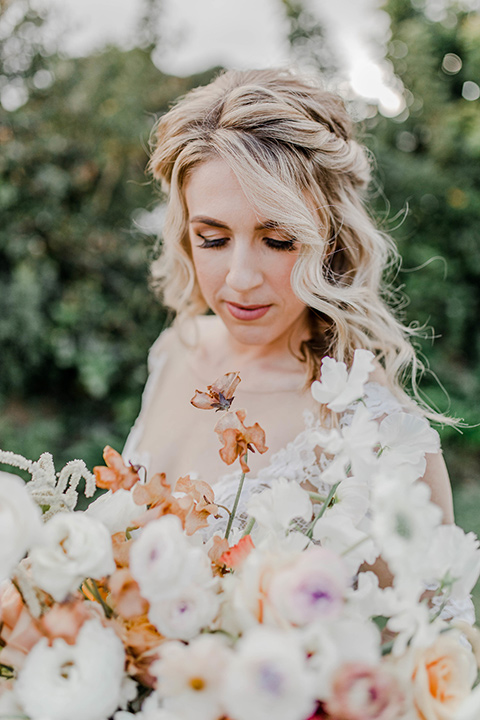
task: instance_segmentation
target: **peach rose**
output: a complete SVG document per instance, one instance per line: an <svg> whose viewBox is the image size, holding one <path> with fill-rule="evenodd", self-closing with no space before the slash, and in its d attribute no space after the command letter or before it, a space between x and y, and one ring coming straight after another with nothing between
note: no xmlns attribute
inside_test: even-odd
<svg viewBox="0 0 480 720"><path fill-rule="evenodd" d="M417 650L415 657L415 664L412 676L413 701L419 717L426 720L454 720L456 713L462 702L469 694L476 677L476 664L474 656L470 648L461 643L460 634L456 630L440 635L432 646L425 649Z"/></svg>

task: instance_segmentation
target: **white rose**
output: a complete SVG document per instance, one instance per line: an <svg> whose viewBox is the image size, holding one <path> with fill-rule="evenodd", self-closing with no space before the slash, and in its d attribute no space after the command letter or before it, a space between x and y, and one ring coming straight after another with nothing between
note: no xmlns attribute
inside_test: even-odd
<svg viewBox="0 0 480 720"><path fill-rule="evenodd" d="M133 576L138 583L143 596L151 603L177 596L185 587L193 582L204 585L212 582L210 564L206 555L200 547L194 547L188 540L182 529L180 520L175 515L167 515L149 523L143 530L132 546L130 553L130 569Z"/></svg>
<svg viewBox="0 0 480 720"><path fill-rule="evenodd" d="M131 492L121 488L114 493L111 491L106 492L89 505L85 513L89 517L96 519L103 523L107 528L111 535L117 532L124 531L131 523L135 519L145 512L145 506L140 506L135 503Z"/></svg>
<svg viewBox="0 0 480 720"><path fill-rule="evenodd" d="M34 580L37 585L52 596L56 601L61 602L80 585L83 580L88 577L99 578L112 573L115 569L110 535L104 525L80 512L60 513L53 516L45 526L44 542L31 552L32 570Z"/></svg>
<svg viewBox="0 0 480 720"><path fill-rule="evenodd" d="M148 616L151 622L161 634L168 638L184 640L189 640L197 636L201 629L213 622L219 610L219 600L217 595L214 591L195 584L191 584L183 589L179 594L172 598L164 599L150 605Z"/></svg>
<svg viewBox="0 0 480 720"><path fill-rule="evenodd" d="M82 626L75 645L69 645L62 639L55 639L50 647L46 638L42 638L34 647L26 659L15 686L15 693L26 714L33 720L106 720L117 708L121 699L125 657L122 642L111 628L105 628L96 620L90 620Z"/></svg>
<svg viewBox="0 0 480 720"><path fill-rule="evenodd" d="M0 473L0 582L10 577L16 566L26 553L39 539L43 529L40 511L30 495L24 482L16 476L8 473Z"/></svg>

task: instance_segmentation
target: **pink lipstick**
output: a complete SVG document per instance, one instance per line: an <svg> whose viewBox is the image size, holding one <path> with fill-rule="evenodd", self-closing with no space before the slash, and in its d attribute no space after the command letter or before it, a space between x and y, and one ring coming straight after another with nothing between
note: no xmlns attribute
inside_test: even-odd
<svg viewBox="0 0 480 720"><path fill-rule="evenodd" d="M227 307L231 315L236 319L244 321L249 321L258 319L262 317L267 313L271 306L269 305L241 305L234 303L226 302Z"/></svg>

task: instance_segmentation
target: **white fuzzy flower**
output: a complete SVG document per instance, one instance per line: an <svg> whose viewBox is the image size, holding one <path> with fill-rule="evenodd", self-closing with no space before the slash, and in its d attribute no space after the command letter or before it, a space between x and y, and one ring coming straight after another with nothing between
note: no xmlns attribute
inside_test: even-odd
<svg viewBox="0 0 480 720"><path fill-rule="evenodd" d="M164 708L183 720L216 720L226 714L221 695L225 674L231 660L232 651L226 646L223 637L205 634L196 638L188 645L176 642L165 642L159 647L160 660L153 666L152 671L158 679L157 694L163 701Z"/></svg>
<svg viewBox="0 0 480 720"><path fill-rule="evenodd" d="M132 492L121 488L114 493L111 491L106 492L89 505L85 512L86 515L102 522L107 528L111 535L124 530L131 524L133 520L145 512L145 506L138 506L133 499Z"/></svg>
<svg viewBox="0 0 480 720"><path fill-rule="evenodd" d="M224 684L224 702L227 710L226 714L233 720L264 720L269 717L278 720L305 720L313 710L315 705L315 694L311 677L308 671L305 655L295 635L263 627L257 627L249 632L240 639L235 648L235 654L228 667Z"/></svg>
<svg viewBox="0 0 480 720"><path fill-rule="evenodd" d="M426 563L429 573L424 579L429 583L439 582L443 581L445 585L449 587L449 597L462 599L469 595L478 578L480 571L480 544L478 538L471 532L467 534L458 526L452 525L441 525L435 529L432 539L429 545Z"/></svg>
<svg viewBox="0 0 480 720"><path fill-rule="evenodd" d="M276 534L285 534L294 518L301 518L306 521L312 518L312 505L308 492L301 488L297 481L289 481L283 477L273 481L271 487L259 493L252 495L249 501L247 509L249 515L253 517L259 525L270 530Z"/></svg>
<svg viewBox="0 0 480 720"><path fill-rule="evenodd" d="M56 601L61 602L80 585L86 577L100 578L113 572L115 568L110 535L104 525L80 512L59 513L52 517L45 526L43 543L30 552L34 582L42 589L51 595Z"/></svg>
<svg viewBox="0 0 480 720"><path fill-rule="evenodd" d="M338 617L342 609L349 578L347 569L342 559L330 550L316 546L311 546L292 563L274 574L268 589L268 597L276 611L290 623L299 626L305 625L319 619L332 619Z"/></svg>
<svg viewBox="0 0 480 720"><path fill-rule="evenodd" d="M321 380L313 383L311 389L313 399L322 404L326 404L329 409L335 412L343 412L349 405L363 396L365 384L370 373L374 368L374 355L369 351L360 349L355 351L352 365L349 372L344 362L336 362L333 358L327 357L322 360L321 373Z"/></svg>
<svg viewBox="0 0 480 720"><path fill-rule="evenodd" d="M409 478L413 481L423 476L426 468L426 462L425 453L437 453L441 447L438 432L431 427L426 419L415 415L403 412L399 412L389 415L383 419L379 427L379 441L381 446L380 465L385 474L389 474L390 469L402 468L403 479Z"/></svg>
<svg viewBox="0 0 480 720"><path fill-rule="evenodd" d="M219 600L215 590L195 584L185 586L176 596L151 603L148 613L149 619L161 634L168 638L183 640L189 640L196 636L202 628L207 627L215 618L219 609Z"/></svg>
<svg viewBox="0 0 480 720"><path fill-rule="evenodd" d="M10 577L16 566L26 553L39 539L43 529L39 509L32 499L24 482L19 478L11 474L3 473L0 479L0 581Z"/></svg>
<svg viewBox="0 0 480 720"><path fill-rule="evenodd" d="M89 620L82 626L75 645L69 645L62 639L55 639L50 647L47 640L43 638L36 644L27 657L15 686L15 691L20 703L31 720L106 720L119 705L125 660L123 644L112 629L105 628L96 620Z"/></svg>
<svg viewBox="0 0 480 720"><path fill-rule="evenodd" d="M208 558L204 551L199 547L194 547L188 540L183 531L180 520L175 515L165 515L155 521L149 522L134 543L130 552L130 569L133 576L139 584L142 595L151 603L175 597L193 582L203 586L212 583L212 575Z"/></svg>

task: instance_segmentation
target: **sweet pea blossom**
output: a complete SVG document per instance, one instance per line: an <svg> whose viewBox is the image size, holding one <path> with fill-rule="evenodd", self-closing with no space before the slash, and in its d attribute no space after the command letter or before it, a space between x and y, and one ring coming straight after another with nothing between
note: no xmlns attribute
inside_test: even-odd
<svg viewBox="0 0 480 720"><path fill-rule="evenodd" d="M249 501L247 508L248 514L253 517L260 526L282 535L288 530L292 521L296 518L300 518L306 521L310 520L312 516L312 504L308 494L296 481L289 481L283 477L272 481L271 487L260 493L253 494Z"/></svg>
<svg viewBox="0 0 480 720"><path fill-rule="evenodd" d="M105 493L92 502L85 511L85 515L100 521L106 526L111 535L124 530L131 525L132 521L142 515L145 511L145 507L137 504L134 500L131 492L121 488L114 493L110 490Z"/></svg>
<svg viewBox="0 0 480 720"><path fill-rule="evenodd" d="M8 473L1 473L0 484L0 582L10 577L15 567L33 545L39 541L43 529L41 519L40 510L31 497L24 482L20 478Z"/></svg>
<svg viewBox="0 0 480 720"><path fill-rule="evenodd" d="M374 354L368 350L358 349L354 352L353 362L349 372L345 363L337 361L329 357L323 358L321 368L321 380L313 383L311 387L312 396L319 403L326 404L329 409L335 412L342 412L351 404L363 396L364 386L370 373L374 368Z"/></svg>
<svg viewBox="0 0 480 720"><path fill-rule="evenodd" d="M385 417L379 425L379 442L381 447L380 464L382 471L388 475L391 469L398 471L399 467L405 480L408 476L412 481L424 476L426 468L426 453L437 453L440 448L440 441L437 431L433 429L425 418L404 412L397 412Z"/></svg>
<svg viewBox="0 0 480 720"><path fill-rule="evenodd" d="M123 644L112 629L103 627L98 620L90 620L84 624L79 633L75 645L70 645L61 639L54 640L50 647L46 638L39 641L28 656L15 684L15 694L20 704L31 720L98 720L106 720L115 710L120 702L125 658Z"/></svg>
<svg viewBox="0 0 480 720"><path fill-rule="evenodd" d="M435 530L429 546L427 558L427 565L429 569L429 575L423 579L429 582L441 581L448 589L449 597L462 599L470 593L477 580L480 570L480 542L473 532L466 534L459 526L452 525L440 525Z"/></svg>
<svg viewBox="0 0 480 720"><path fill-rule="evenodd" d="M269 717L278 720L305 720L315 707L315 692L304 653L294 635L269 628L258 627L250 631L239 640L235 648L235 653L227 669L223 690L223 696L227 716L233 720L264 720Z"/></svg>
<svg viewBox="0 0 480 720"><path fill-rule="evenodd" d="M212 583L212 576L208 557L203 550L190 544L183 531L180 519L173 515L165 515L147 524L133 544L130 553L130 571L140 587L142 595L152 604L162 600L174 598L193 582L204 586Z"/></svg>
<svg viewBox="0 0 480 720"><path fill-rule="evenodd" d="M222 690L225 674L231 660L232 652L225 644L224 638L214 635L201 635L187 645L176 642L167 642L161 645L159 651L160 659L152 668L157 677L157 696L162 699L165 710L184 720L217 720L226 713L222 697Z"/></svg>
<svg viewBox="0 0 480 720"><path fill-rule="evenodd" d="M30 556L34 581L42 589L51 595L56 601L61 602L83 582L87 577L100 578L113 572L115 568L110 534L102 523L80 512L57 513L46 523L43 542L31 551Z"/></svg>

